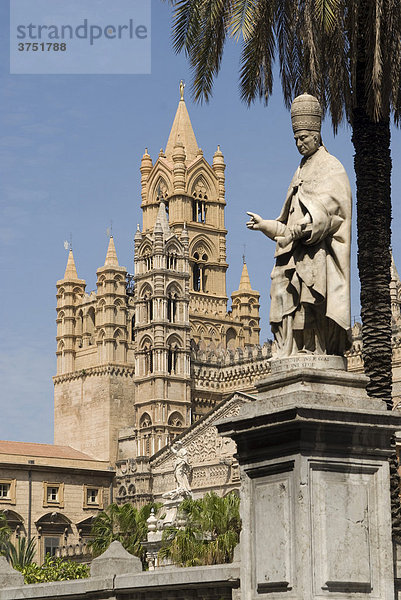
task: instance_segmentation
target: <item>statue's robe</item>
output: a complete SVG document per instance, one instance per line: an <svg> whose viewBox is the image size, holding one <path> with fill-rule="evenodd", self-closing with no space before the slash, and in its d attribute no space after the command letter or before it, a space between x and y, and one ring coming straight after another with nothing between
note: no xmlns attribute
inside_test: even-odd
<svg viewBox="0 0 401 600"><path fill-rule="evenodd" d="M277 241L275 256L276 262L272 274L270 323L275 337L278 356L286 356L299 352L342 354L349 344L350 332L350 251L351 229L351 193L349 181L345 170L341 163L322 146L311 156L303 159L291 182L283 208L277 220L291 228L299 222L308 222L306 235L300 239L288 242L283 248Z"/></svg>

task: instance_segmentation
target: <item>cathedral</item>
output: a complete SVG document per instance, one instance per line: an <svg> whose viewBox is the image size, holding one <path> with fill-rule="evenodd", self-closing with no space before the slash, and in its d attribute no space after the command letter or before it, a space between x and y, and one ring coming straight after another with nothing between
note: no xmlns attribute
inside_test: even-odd
<svg viewBox="0 0 401 600"><path fill-rule="evenodd" d="M237 291L231 294L231 310L228 310L226 279L225 178L224 156L218 146L210 165L198 145L182 93L167 143L154 162L146 149L140 165L143 226L135 232L134 274L129 274L119 263L113 238L110 238L104 265L97 270L97 291L87 294L84 280L78 277L71 249L63 279L57 282L57 373L54 378L55 394L55 444L63 443L113 465L128 458L131 467L139 461L152 479L149 460L218 406L234 391L253 392L255 379L267 374L270 347L259 347L259 293L252 288L245 262ZM135 501L137 484L126 487L121 495ZM146 495L152 495L152 486L147 485Z"/></svg>

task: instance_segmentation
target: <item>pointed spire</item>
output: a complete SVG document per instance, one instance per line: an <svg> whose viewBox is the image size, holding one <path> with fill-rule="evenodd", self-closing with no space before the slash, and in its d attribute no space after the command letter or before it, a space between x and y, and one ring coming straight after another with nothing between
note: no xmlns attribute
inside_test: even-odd
<svg viewBox="0 0 401 600"><path fill-rule="evenodd" d="M68 259L66 267L64 276L63 280L78 280L78 276L74 260L72 248L70 248L68 256Z"/></svg>
<svg viewBox="0 0 401 600"><path fill-rule="evenodd" d="M141 232L140 230L140 226L141 225L137 224L137 229L134 237L134 241L137 242L141 242L143 237Z"/></svg>
<svg viewBox="0 0 401 600"><path fill-rule="evenodd" d="M400 279L395 263L392 250L390 250L391 256L391 280L397 282L397 283L401 283Z"/></svg>
<svg viewBox="0 0 401 600"><path fill-rule="evenodd" d="M119 265L113 238L113 236L110 236L110 238L107 252L105 261L104 266L107 266L118 267Z"/></svg>
<svg viewBox="0 0 401 600"><path fill-rule="evenodd" d="M158 213L155 225L154 231L163 231L165 238L171 234L168 221L165 204L161 200L159 207Z"/></svg>
<svg viewBox="0 0 401 600"><path fill-rule="evenodd" d="M187 109L182 93L168 140L165 152L166 158L171 161L173 152L177 142L181 142L185 149L186 157L187 161L191 161L196 158L198 151L198 146Z"/></svg>
<svg viewBox="0 0 401 600"><path fill-rule="evenodd" d="M244 260L243 268L240 281L239 287L239 291L252 291L249 275L246 263Z"/></svg>

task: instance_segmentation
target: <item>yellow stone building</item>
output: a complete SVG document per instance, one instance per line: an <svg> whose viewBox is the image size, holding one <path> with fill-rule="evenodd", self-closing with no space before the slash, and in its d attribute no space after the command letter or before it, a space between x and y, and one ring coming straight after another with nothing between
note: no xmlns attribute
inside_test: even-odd
<svg viewBox="0 0 401 600"><path fill-rule="evenodd" d="M115 473L107 461L98 461L87 455L68 446L5 441L0 441L0 509L5 515L12 532L11 540L15 543L19 537L36 538L36 560L42 562L47 553L53 555L60 553L71 558L81 559L88 555L87 543L90 533L92 520L113 498L113 486Z"/></svg>

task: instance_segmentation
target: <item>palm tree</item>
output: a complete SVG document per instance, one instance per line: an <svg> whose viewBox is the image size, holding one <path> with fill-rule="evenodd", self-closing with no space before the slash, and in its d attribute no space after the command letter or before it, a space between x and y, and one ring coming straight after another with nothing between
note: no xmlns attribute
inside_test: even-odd
<svg viewBox="0 0 401 600"><path fill-rule="evenodd" d="M147 521L153 508L157 509L159 504L148 504L139 509L128 503L120 506L115 503L112 503L94 519L91 531L91 535L93 539L89 542L89 546L94 556L95 557L101 554L109 547L110 543L116 540L120 541L126 550L132 554L139 557L145 566L145 551L142 545L142 541L146 539L147 531Z"/></svg>
<svg viewBox="0 0 401 600"><path fill-rule="evenodd" d="M195 100L208 100L211 95L214 78L218 74L226 40L230 35L243 40L240 73L241 98L249 104L258 97L267 104L273 88L273 62L278 56L284 100L288 108L294 96L306 91L318 97L325 111L330 113L334 132L345 119L352 125L357 187L358 261L361 284L361 304L363 328L363 354L365 371L369 377L368 395L384 399L391 409L391 309L389 288L390 274L390 232L391 212L390 183L391 166L390 149L390 113L399 123L401 106L400 82L401 66L401 0L360 0L356 2L339 0L170 0L174 8L173 37L175 51L185 50L194 73L193 88Z"/></svg>
<svg viewBox="0 0 401 600"><path fill-rule="evenodd" d="M34 538L32 538L28 541L26 537L19 537L15 545L10 541L7 542L5 551L5 555L7 560L14 569L22 570L33 562L36 550L36 542Z"/></svg>
<svg viewBox="0 0 401 600"><path fill-rule="evenodd" d="M183 528L173 527L167 528L163 533L163 541L159 556L160 560L167 559L174 564L185 567L189 566L210 565L232 562L234 549L238 543L241 526L239 511L239 497L233 492L222 498L212 492L207 494L201 499L194 500L189 497L182 502L180 509L187 524Z"/></svg>

